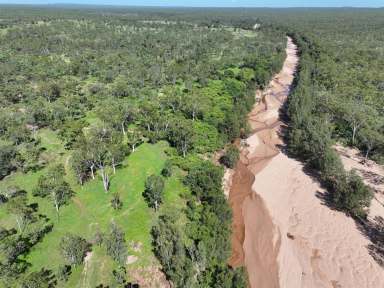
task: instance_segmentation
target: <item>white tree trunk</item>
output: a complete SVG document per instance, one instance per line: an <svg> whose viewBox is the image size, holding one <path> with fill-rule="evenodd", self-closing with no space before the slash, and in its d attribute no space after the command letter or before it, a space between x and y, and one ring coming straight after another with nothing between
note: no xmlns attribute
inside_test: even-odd
<svg viewBox="0 0 384 288"><path fill-rule="evenodd" d="M116 165L114 159L114 157L112 160L113 174L116 174Z"/></svg>
<svg viewBox="0 0 384 288"><path fill-rule="evenodd" d="M18 215L17 217L16 215L16 220L18 227L20 233L22 233L22 227L21 220Z"/></svg>
<svg viewBox="0 0 384 288"><path fill-rule="evenodd" d="M104 167L102 167L104 166L100 167L100 172L102 177L103 185L105 192L107 193L109 189L109 178L106 172Z"/></svg>
<svg viewBox="0 0 384 288"><path fill-rule="evenodd" d="M124 126L124 122L121 123L121 124L123 135L126 135L125 127Z"/></svg>
<svg viewBox="0 0 384 288"><path fill-rule="evenodd" d="M355 137L357 128L356 125L353 125L352 136L352 146L355 142Z"/></svg>
<svg viewBox="0 0 384 288"><path fill-rule="evenodd" d="M58 214L59 210L59 206L57 200L56 199L54 200L55 204L56 211Z"/></svg>
<svg viewBox="0 0 384 288"><path fill-rule="evenodd" d="M372 148L369 146L368 145L367 150L365 155L365 159L367 162L369 154Z"/></svg>
<svg viewBox="0 0 384 288"><path fill-rule="evenodd" d="M91 168L91 174L93 181L95 179L94 170L94 164L92 164L90 168Z"/></svg>

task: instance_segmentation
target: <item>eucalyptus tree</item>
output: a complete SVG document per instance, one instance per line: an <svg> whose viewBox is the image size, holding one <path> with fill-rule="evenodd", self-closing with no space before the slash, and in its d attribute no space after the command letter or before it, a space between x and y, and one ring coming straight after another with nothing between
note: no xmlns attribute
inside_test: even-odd
<svg viewBox="0 0 384 288"><path fill-rule="evenodd" d="M108 98L107 99L99 103L97 108L96 113L105 126L111 127L116 130L120 130L126 136L126 131L129 124L133 122L136 116L136 110L135 106L125 99L122 100L118 99Z"/></svg>
<svg viewBox="0 0 384 288"><path fill-rule="evenodd" d="M110 184L109 170L112 169L113 173L115 173L117 167L123 160L127 152L126 146L123 143L123 137L121 133L108 127L100 126L93 126L86 130L83 136L78 139L75 151L75 155L80 156L82 160L74 160L72 163L77 172L79 179L85 175L87 166L91 174L91 178L95 178L94 174L95 168L99 170L102 180L105 192L108 192Z"/></svg>
<svg viewBox="0 0 384 288"><path fill-rule="evenodd" d="M192 150L194 145L194 134L192 125L191 120L188 120L182 117L175 117L172 121L170 127L167 138L172 145L176 147L179 152L185 157L188 151Z"/></svg>
<svg viewBox="0 0 384 288"><path fill-rule="evenodd" d="M164 192L164 181L162 177L160 176L154 175L150 175L146 180L145 185L145 189L143 193L143 195L147 202L149 207L154 208L156 212L163 200Z"/></svg>
<svg viewBox="0 0 384 288"><path fill-rule="evenodd" d="M85 239L79 236L72 234L67 234L62 237L59 245L60 245L61 254L68 264L73 265L78 265L82 264L83 260L86 255L86 253L90 250L90 246Z"/></svg>
<svg viewBox="0 0 384 288"><path fill-rule="evenodd" d="M132 153L135 152L136 147L142 143L143 143L145 139L141 130L137 127L131 127L127 132L126 134L127 142L131 149Z"/></svg>
<svg viewBox="0 0 384 288"><path fill-rule="evenodd" d="M69 184L64 180L65 170L63 164L58 164L53 166L49 167L47 173L39 177L37 186L34 188L33 193L34 196L45 197L49 197L53 204L55 208L58 216L60 207L68 203L74 193L71 188Z"/></svg>
<svg viewBox="0 0 384 288"><path fill-rule="evenodd" d="M6 204L6 206L8 213L14 216L16 221L19 233L23 233L27 227L29 223L33 220L33 213L34 211L28 203L28 201L27 196L25 191L21 191L23 192L19 193L13 197L9 198Z"/></svg>

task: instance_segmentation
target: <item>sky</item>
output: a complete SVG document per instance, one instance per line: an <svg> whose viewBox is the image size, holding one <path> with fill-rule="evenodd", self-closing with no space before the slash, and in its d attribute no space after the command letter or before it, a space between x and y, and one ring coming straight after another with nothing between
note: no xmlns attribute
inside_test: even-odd
<svg viewBox="0 0 384 288"><path fill-rule="evenodd" d="M384 7L384 0L0 0L0 4L44 4L67 3L83 4L104 5L116 5L149 6L178 6L211 7L341 7L345 6L354 7Z"/></svg>

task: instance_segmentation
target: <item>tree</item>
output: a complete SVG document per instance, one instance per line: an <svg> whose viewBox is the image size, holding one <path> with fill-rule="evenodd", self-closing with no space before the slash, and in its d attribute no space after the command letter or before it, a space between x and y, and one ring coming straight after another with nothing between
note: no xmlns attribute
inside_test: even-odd
<svg viewBox="0 0 384 288"><path fill-rule="evenodd" d="M366 118L367 113L370 113L367 111L368 107L366 106L358 100L352 100L350 101L342 104L343 112L343 116L351 128L352 129L352 133L351 144L355 145L356 134L357 134L359 128L363 125Z"/></svg>
<svg viewBox="0 0 384 288"><path fill-rule="evenodd" d="M176 287L189 287L184 285L189 274L183 270L191 267L185 263L187 262L186 252L184 248L181 229L177 224L177 220L180 216L173 211L172 214L169 210L167 214L161 215L156 223L152 228L153 245L155 254L159 260L165 273L172 281Z"/></svg>
<svg viewBox="0 0 384 288"><path fill-rule="evenodd" d="M125 236L123 231L113 222L112 221L110 225L110 229L109 233L107 233L103 239L103 242L106 248L108 255L110 256L117 262L121 265L125 265L126 260L127 256L127 249L125 241Z"/></svg>
<svg viewBox="0 0 384 288"><path fill-rule="evenodd" d="M176 147L178 151L182 153L183 157L185 158L187 152L193 148L194 140L194 135L191 120L187 120L183 118L176 118L172 123L168 135L168 139L172 145Z"/></svg>
<svg viewBox="0 0 384 288"><path fill-rule="evenodd" d="M122 141L122 135L114 130L109 128L96 126L89 129L84 137L79 138L76 146L78 151L84 155L84 159L88 166L91 172L92 178L94 178L94 169L98 168L101 175L105 192L109 191L110 180L108 172L110 166L115 172L115 167L120 164L126 154L126 150L123 146Z"/></svg>
<svg viewBox="0 0 384 288"><path fill-rule="evenodd" d="M1 240L0 245L0 255L2 260L1 264L8 266L12 266L13 264L19 262L23 262L18 257L23 254L27 252L30 247L28 242L26 240L28 239L23 238L20 234L16 234L16 231L8 231L8 235ZM7 267L11 269L12 271L11 267ZM12 267L15 268L17 267Z"/></svg>
<svg viewBox="0 0 384 288"><path fill-rule="evenodd" d="M35 143L22 143L18 148L18 150L15 158L13 162L14 162L18 169L25 173L29 171L36 171L41 165L39 158L41 150L42 150L40 146Z"/></svg>
<svg viewBox="0 0 384 288"><path fill-rule="evenodd" d="M216 194L221 193L222 181L223 172L221 167L218 167L208 161L203 161L196 166L191 169L188 173L184 180L184 183L189 186L192 192L199 200L204 199L208 199L215 196Z"/></svg>
<svg viewBox="0 0 384 288"><path fill-rule="evenodd" d="M122 100L114 98L108 98L99 104L96 110L98 116L104 124L104 125L112 128L116 130L120 130L126 136L126 129L129 124L134 120L136 112L135 111L135 107L129 103L126 99Z"/></svg>
<svg viewBox="0 0 384 288"><path fill-rule="evenodd" d="M173 113L179 112L184 103L184 97L185 99L183 92L180 87L176 86L168 86L163 89L163 93L161 101L163 105L168 107L171 108Z"/></svg>
<svg viewBox="0 0 384 288"><path fill-rule="evenodd" d="M140 117L140 121L147 131L151 131L151 127L153 126L152 119L156 117L154 116L159 113L159 106L157 102L153 101L144 101L140 107L139 113Z"/></svg>
<svg viewBox="0 0 384 288"><path fill-rule="evenodd" d="M135 152L135 149L137 145L139 145L144 142L144 138L141 131L137 128L132 128L128 130L127 137L127 141L129 146L131 147L132 153Z"/></svg>
<svg viewBox="0 0 384 288"><path fill-rule="evenodd" d="M61 127L58 134L61 139L66 143L64 144L66 149L72 149L75 142L78 136L83 133L83 130L87 125L86 121L82 120L69 120L71 121L66 121Z"/></svg>
<svg viewBox="0 0 384 288"><path fill-rule="evenodd" d="M51 102L55 100L60 97L61 93L61 89L59 85L55 82L42 82L40 86L40 92L43 97L49 102Z"/></svg>
<svg viewBox="0 0 384 288"><path fill-rule="evenodd" d="M365 147L365 159L367 160L369 156L369 153L375 148L384 145L384 137L382 133L382 127L378 127L378 125L375 126L373 123L371 125L361 128L359 135Z"/></svg>
<svg viewBox="0 0 384 288"><path fill-rule="evenodd" d="M33 219L33 210L27 203L27 196L25 191L22 191L22 193L18 193L18 195L11 197L8 201L6 205L8 213L9 213L15 216L16 222L20 233L23 233L26 228L28 225Z"/></svg>
<svg viewBox="0 0 384 288"><path fill-rule="evenodd" d="M16 155L16 151L15 148L10 145L0 145L0 179L4 178L6 176L13 170L16 168L14 161Z"/></svg>
<svg viewBox="0 0 384 288"><path fill-rule="evenodd" d="M71 166L75 173L77 177L77 180L80 185L83 185L84 181L89 177L89 171L91 170L89 166L89 160L85 157L88 155L84 155L81 150L76 150L72 152L71 162Z"/></svg>
<svg viewBox="0 0 384 288"><path fill-rule="evenodd" d="M71 265L78 265L82 263L85 256L88 251L89 251L90 247L86 240L79 236L71 234L67 233L69 234L67 234L61 238L60 245L60 249L63 256L66 261Z"/></svg>
<svg viewBox="0 0 384 288"><path fill-rule="evenodd" d="M193 89L190 95L187 95L185 105L183 105L183 109L186 113L188 116L192 118L192 121L195 121L195 119L201 119L204 113L208 108L207 98L202 96L198 89Z"/></svg>
<svg viewBox="0 0 384 288"><path fill-rule="evenodd" d="M126 79L124 77L119 75L115 80L112 85L112 90L111 88L112 95L118 98L121 98L129 96L131 92Z"/></svg>
<svg viewBox="0 0 384 288"><path fill-rule="evenodd" d="M110 161L113 170L113 174L117 173L116 172L116 167L120 165L122 165L121 164L125 158L126 155L128 154L127 147L120 142L116 142L118 143L111 144L108 150Z"/></svg>
<svg viewBox="0 0 384 288"><path fill-rule="evenodd" d="M246 277L244 277L245 273L241 268L234 269L227 266L228 265L222 265L224 266L219 266L213 275L214 277L212 283L214 285L218 285L218 287L226 288L230 288L234 287L239 288L244 288L248 287L248 285Z"/></svg>
<svg viewBox="0 0 384 288"><path fill-rule="evenodd" d="M53 286L52 279L51 271L43 269L37 272L32 272L27 275L21 279L20 283L20 288L48 288Z"/></svg>
<svg viewBox="0 0 384 288"><path fill-rule="evenodd" d="M33 191L33 195L36 196L43 197L43 198L48 196L51 200L58 215L60 207L68 203L69 199L72 197L73 193L68 183L64 179L65 170L63 164L59 164L53 166L49 168L46 174L39 177L37 187Z"/></svg>
<svg viewBox="0 0 384 288"><path fill-rule="evenodd" d="M150 175L146 180L145 185L145 189L143 193L143 195L147 202L149 207L154 208L156 212L157 211L160 204L161 204L163 200L164 184L162 177L155 175Z"/></svg>

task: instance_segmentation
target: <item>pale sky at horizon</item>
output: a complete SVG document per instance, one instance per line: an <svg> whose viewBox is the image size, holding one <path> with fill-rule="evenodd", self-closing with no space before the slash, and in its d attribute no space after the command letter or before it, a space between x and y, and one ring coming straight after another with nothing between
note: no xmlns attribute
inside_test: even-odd
<svg viewBox="0 0 384 288"><path fill-rule="evenodd" d="M151 6L167 6L212 7L346 7L344 6L353 7L384 7L384 0L368 0L364 1L352 0L311 0L264 0L187 0L189 1L181 0L102 0L0 0L0 4L54 4L58 3L61 4L81 4L104 5Z"/></svg>

